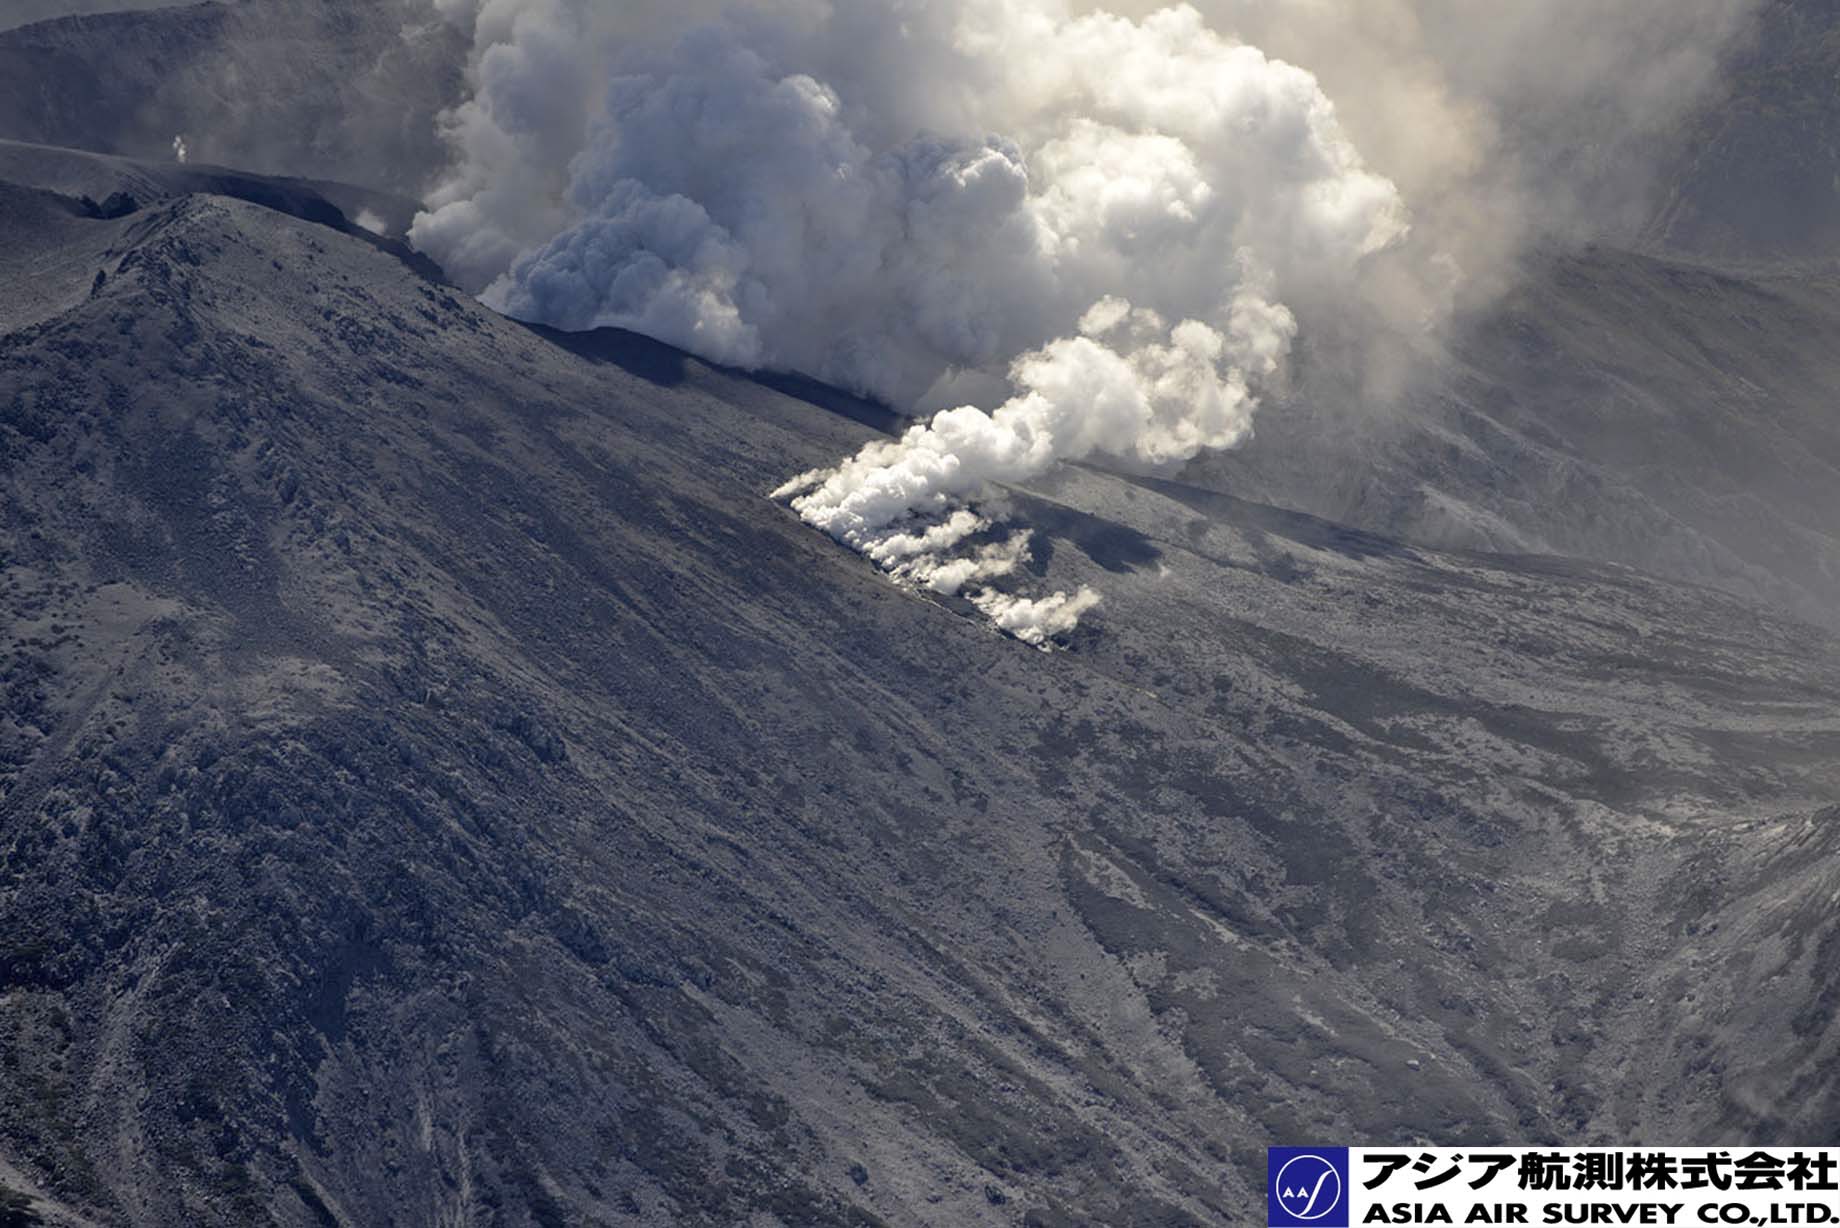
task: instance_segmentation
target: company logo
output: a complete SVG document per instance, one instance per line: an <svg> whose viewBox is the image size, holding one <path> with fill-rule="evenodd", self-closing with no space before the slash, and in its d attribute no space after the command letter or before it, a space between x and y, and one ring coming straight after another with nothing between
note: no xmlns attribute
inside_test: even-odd
<svg viewBox="0 0 1840 1228"><path fill-rule="evenodd" d="M1348 1228L1348 1157L1347 1148L1314 1148L1276 1147L1268 1148L1268 1221L1272 1228Z"/></svg>

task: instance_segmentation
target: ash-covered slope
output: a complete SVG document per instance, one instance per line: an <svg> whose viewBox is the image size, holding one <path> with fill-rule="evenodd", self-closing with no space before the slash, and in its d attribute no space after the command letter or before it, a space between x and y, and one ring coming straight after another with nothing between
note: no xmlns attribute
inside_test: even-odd
<svg viewBox="0 0 1840 1228"><path fill-rule="evenodd" d="M1458 319L1443 340L1448 351L1416 365L1397 398L1396 379L1339 371L1303 337L1294 402L1265 409L1250 447L1196 465L1189 479L1429 546L1549 552L1611 561L1723 589L1840 629L1840 421L1833 394L1840 381L1840 137L1840 6L1832 0L1762 0L1745 35L1729 47L1718 86L1662 141L1653 175L1654 215L1632 252L1608 246L1529 253L1510 292L1486 311Z"/></svg>
<svg viewBox="0 0 1840 1228"><path fill-rule="evenodd" d="M183 6L188 0L12 0L0 13L0 31L38 22L68 16L142 9L152 9Z"/></svg>
<svg viewBox="0 0 1840 1228"><path fill-rule="evenodd" d="M458 95L465 54L457 35L424 0L235 0L62 18L0 31L0 138L88 149L142 158L172 158L174 136L183 136L192 159L262 172L342 180L417 197L445 160L434 117Z"/></svg>
<svg viewBox="0 0 1840 1228"><path fill-rule="evenodd" d="M1037 533L1031 583L1099 586L1107 600L1062 652L1034 652L954 604L902 591L763 496L785 476L842 455L870 434L870 410L809 389L832 410L627 335L551 336L499 319L355 236L225 197L172 197L115 220L53 215L30 194L1 234L51 271L0 339L0 1118L0 1182L93 1224L1212 1224L1254 1215L1266 1143L1301 1140L1783 1140L1834 1130L1840 651L1829 634L1712 592L1586 562L1423 550L1180 484L1065 470L1012 507Z"/></svg>
<svg viewBox="0 0 1840 1228"><path fill-rule="evenodd" d="M1680 152L1655 170L1658 213L1644 238L1660 257L1604 249L1529 260L1518 291L1480 320L1460 321L1448 362L1427 364L1396 411L1377 415L1361 379L1302 380L1298 403L1265 412L1251 448L1195 470L1191 480L1429 546L1553 552L1621 563L1729 591L1840 628L1840 428L1827 391L1840 383L1840 286L1830 268L1840 212L1835 173L1835 0L1767 0L1728 54L1723 85L1662 144ZM184 132L193 160L373 185L413 200L446 160L435 116L459 97L466 41L422 0L242 0L52 21L0 34L0 136L141 156L134 177L170 176L170 140ZM75 183L129 172L96 159L66 165L47 183L47 154L31 150L29 171L0 143L0 178L75 194ZM405 229L413 208L397 203L372 209L393 234ZM353 218L367 204L312 184ZM1736 275L1699 266L1699 261L1745 262L1752 271ZM179 191L222 190L193 180Z"/></svg>
<svg viewBox="0 0 1840 1228"><path fill-rule="evenodd" d="M63 147L0 139L0 183L67 196L80 205L85 198L97 206L116 200L107 212L128 210L182 196L199 194L229 196L354 234L360 231L379 239L401 241L420 206L413 199L337 181L261 175L197 161L182 164L170 159L146 160ZM11 244L15 251L30 250L28 243Z"/></svg>
<svg viewBox="0 0 1840 1228"><path fill-rule="evenodd" d="M1833 88L1840 67L1840 7L1831 0L1769 0L1759 7L1750 34L1733 49L1721 89L1693 115L1678 140L1678 151L1662 170L1662 195L1645 237L1668 249L1721 260L1768 263L1817 261L1830 266L1840 254L1840 93Z"/></svg>
<svg viewBox="0 0 1840 1228"><path fill-rule="evenodd" d="M1315 379L1305 352L1297 398L1264 411L1249 447L1198 462L1189 479L1432 546L1557 553L1631 565L1764 601L1831 627L1840 626L1840 427L1832 393L1840 384L1840 277L1810 272L1746 276L1604 247L1533 261L1519 287L1485 316L1462 322L1445 357L1429 362L1399 402L1381 410L1337 377Z"/></svg>

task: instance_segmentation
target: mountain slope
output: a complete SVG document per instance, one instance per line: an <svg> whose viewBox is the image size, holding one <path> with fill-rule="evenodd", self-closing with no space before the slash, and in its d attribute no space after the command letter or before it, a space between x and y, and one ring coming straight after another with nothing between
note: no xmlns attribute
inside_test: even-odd
<svg viewBox="0 0 1840 1228"><path fill-rule="evenodd" d="M1833 86L1840 69L1840 11L1831 0L1771 0L1759 6L1750 35L1732 51L1721 88L1688 120L1676 154L1662 170L1663 196L1644 237L1665 249L1718 260L1768 264L1817 262L1831 267L1840 250L1840 99Z"/></svg>
<svg viewBox="0 0 1840 1228"><path fill-rule="evenodd" d="M186 0L14 0L0 15L0 30L11 28L66 16L151 8L175 7L184 4Z"/></svg>
<svg viewBox="0 0 1840 1228"><path fill-rule="evenodd" d="M1746 276L1604 248L1532 260L1518 287L1487 314L1460 323L1445 353L1431 359L1399 402L1381 409L1337 377L1315 378L1306 351L1297 396L1263 411L1251 446L1192 466L1190 480L1434 546L1559 553L1625 564L1724 589L1835 627L1840 612L1840 422L1830 397L1840 375L1840 279L1815 273Z"/></svg>
<svg viewBox="0 0 1840 1228"><path fill-rule="evenodd" d="M410 198L335 181L257 175L197 161L183 164L170 160L149 161L62 147L0 139L0 182L77 199L106 203L111 197L130 198L117 207L136 207L187 195L202 194L229 196L353 233L361 230L378 238L401 239L420 206Z"/></svg>
<svg viewBox="0 0 1840 1228"><path fill-rule="evenodd" d="M1840 431L1826 391L1840 381L1840 284L1829 267L1834 225L1833 0L1769 0L1730 54L1725 86L1684 122L1683 153L1657 169L1663 204L1646 237L1647 257L1609 249L1530 257L1514 294L1454 332L1448 353L1423 364L1409 393L1383 414L1362 378L1302 379L1296 404L1267 408L1252 448L1196 468L1191 480L1425 545L1560 553L1621 563L1762 600L1840 630ZM246 0L50 22L0 35L0 136L167 160L173 134L186 133L194 160L370 185L415 200L445 161L435 116L459 96L464 46L419 0L357 5L347 0ZM32 153L32 172L11 168L0 146L0 177L72 193L81 189L45 180L45 154ZM393 234L405 230L412 206L376 210ZM1706 260L1747 265L1742 275L1701 266ZM170 172L149 162L135 176Z"/></svg>
<svg viewBox="0 0 1840 1228"><path fill-rule="evenodd" d="M458 32L435 18L424 0L241 0L63 18L0 32L0 137L154 159L171 159L174 138L182 135L194 160L256 171L348 181L417 198L446 160L434 117L458 96L465 49Z"/></svg>
<svg viewBox="0 0 1840 1228"><path fill-rule="evenodd" d="M1835 1123L1833 844L1840 786L1840 652L1830 634L1716 593L1589 562L1428 550L1178 483L1066 469L1008 504L1038 535L1029 584L1095 584L1107 600L1061 652L1041 653L998 635L969 608L898 589L762 494L869 437L875 412L819 389L768 386L628 335L555 336L499 319L356 236L223 196L174 196L115 220L55 214L37 194L4 241L54 268L38 309L0 334L0 687L0 1177L97 1224L387 1223L1207 1224L1250 1217L1270 1141L1813 1138Z"/></svg>

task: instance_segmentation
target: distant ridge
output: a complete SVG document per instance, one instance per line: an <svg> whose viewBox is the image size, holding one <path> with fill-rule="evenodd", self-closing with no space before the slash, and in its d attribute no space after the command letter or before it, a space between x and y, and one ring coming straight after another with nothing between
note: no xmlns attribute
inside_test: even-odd
<svg viewBox="0 0 1840 1228"><path fill-rule="evenodd" d="M194 160L256 171L358 183L408 196L417 196L445 160L434 117L457 94L465 47L423 0L242 0L234 4L205 3L47 21L0 32L0 137L154 159L171 158L173 137L183 134Z"/></svg>

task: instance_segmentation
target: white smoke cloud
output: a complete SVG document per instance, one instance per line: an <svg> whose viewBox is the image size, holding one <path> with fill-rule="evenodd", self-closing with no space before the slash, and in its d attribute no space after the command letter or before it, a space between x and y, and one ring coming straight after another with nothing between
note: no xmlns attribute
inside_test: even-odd
<svg viewBox="0 0 1840 1228"><path fill-rule="evenodd" d="M1508 166L1545 160L1503 156L1500 105L1546 101L1556 116L1597 89L1597 121L1619 132L1616 87L1554 74L1554 97L1538 97L1539 74L1518 69L1500 98L1460 64L1464 30L1498 19L1438 0L1216 0L1116 13L1080 10L1061 0L770 0L731 10L639 0L614 12L585 0L433 0L444 16L473 32L472 94L446 121L459 161L411 232L415 242L501 311L567 328L630 327L725 363L801 371L930 416L903 434L776 490L804 518L904 581L965 596L1005 629L1034 643L1071 629L1095 594L1019 598L997 591L1027 555L1026 532L1003 534L976 508L992 485L1028 481L1057 462L1101 455L1144 467L1172 464L1246 439L1261 393L1279 379L1300 321L1361 338L1418 335L1447 316L1465 284L1502 267L1537 213ZM1680 66L1628 87L1630 130L1651 122L1693 73ZM1665 27L1665 13L1735 14L1748 0L1630 0ZM1357 104L1347 123L1310 63ZM1282 48L1290 63L1237 36L1249 31ZM1520 49L1534 52L1538 27L1520 20ZM1447 23L1433 32L1413 21L1421 11ZM1349 132L1380 152L1370 163Z"/></svg>
<svg viewBox="0 0 1840 1228"><path fill-rule="evenodd" d="M172 150L176 161L182 164L186 163L188 159L188 146L183 135L174 135L172 142Z"/></svg>
<svg viewBox="0 0 1840 1228"><path fill-rule="evenodd" d="M1002 368L1019 354L1070 333L1084 310L1109 293L1177 318L1207 318L1229 301L1248 248L1274 273L1303 272L1382 245L1402 229L1404 213L1390 183L1365 171L1310 75L1210 31L1194 8L1167 9L1138 24L1099 14L1070 19L1042 2L932 6L916 30L898 0L866 0L849 32L812 32L760 9L692 29L673 48L600 81L565 50L592 41L585 15L553 0L532 0L504 30L515 37L480 52L479 91L453 122L472 159L415 230L417 242L506 312L575 329L609 324L638 329L724 362L792 368L905 405L918 404L945 374ZM883 39L956 73L941 91L988 90L986 125L946 135L881 111L871 90L848 93L810 71L839 56L834 40ZM557 100L591 84L605 91L605 109L588 124L554 119ZM563 166L568 180L555 199L527 188ZM566 158L537 147L561 129ZM531 98L535 74L550 86Z"/></svg>
<svg viewBox="0 0 1840 1228"><path fill-rule="evenodd" d="M1043 647L1052 637L1067 634L1074 629L1082 615L1100 602L1099 594L1084 586L1074 594L1057 593L1035 600L985 589L971 599L999 628L1030 644Z"/></svg>

